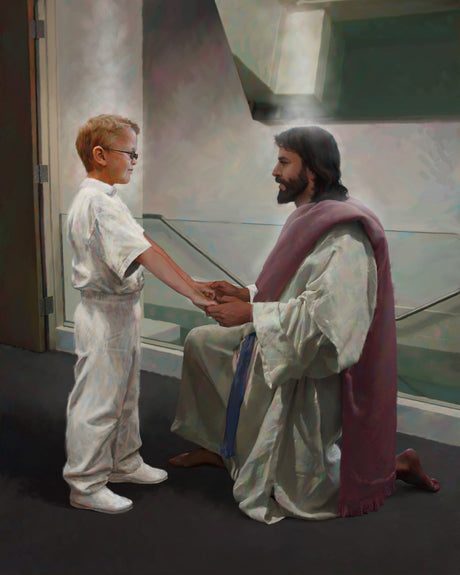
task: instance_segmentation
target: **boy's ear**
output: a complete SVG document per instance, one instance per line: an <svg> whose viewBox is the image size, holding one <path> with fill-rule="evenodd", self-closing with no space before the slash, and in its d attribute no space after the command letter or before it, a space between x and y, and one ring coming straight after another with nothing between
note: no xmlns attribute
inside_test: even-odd
<svg viewBox="0 0 460 575"><path fill-rule="evenodd" d="M92 151L93 159L95 163L102 166L106 166L107 165L107 161L105 157L105 151L103 147L98 145L94 147Z"/></svg>

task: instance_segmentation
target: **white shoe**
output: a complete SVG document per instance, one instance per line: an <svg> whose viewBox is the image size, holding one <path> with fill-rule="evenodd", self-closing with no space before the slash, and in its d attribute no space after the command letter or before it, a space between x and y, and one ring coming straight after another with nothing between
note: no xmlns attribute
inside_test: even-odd
<svg viewBox="0 0 460 575"><path fill-rule="evenodd" d="M136 470L130 473L112 473L109 477L109 482L116 483L122 483L126 482L130 483L147 484L154 484L164 482L168 477L167 471L157 468L151 467L143 462Z"/></svg>
<svg viewBox="0 0 460 575"><path fill-rule="evenodd" d="M85 509L105 513L114 514L123 513L133 508L133 502L129 499L116 494L106 487L104 486L97 491L89 495L79 494L75 492L71 492L70 499L70 504L74 507L81 509Z"/></svg>

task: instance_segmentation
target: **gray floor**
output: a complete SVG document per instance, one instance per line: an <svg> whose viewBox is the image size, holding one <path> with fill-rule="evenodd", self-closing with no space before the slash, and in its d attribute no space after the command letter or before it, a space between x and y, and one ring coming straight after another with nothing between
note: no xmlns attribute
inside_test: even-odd
<svg viewBox="0 0 460 575"><path fill-rule="evenodd" d="M368 575L458 575L460 571L460 448L398 434L397 451L410 447L417 449L428 472L439 479L442 489L436 494L423 492L399 482L395 492L378 512L357 518L315 522L287 519L273 526L263 525L249 519L239 511L232 497L232 482L224 470L206 467L184 470L171 468L167 462L168 457L187 448L187 443L169 432L179 385L177 380L142 372L141 414L144 459L150 463L168 468L169 481L157 486L117 485L116 492L134 499L134 510L122 515L112 516L72 509L68 504L68 490L60 475L64 460L65 405L72 383L73 355L56 352L38 354L0 345L0 575L119 575L127 573L156 574L237 574L297 575L303 573L325 575L363 574Z"/></svg>

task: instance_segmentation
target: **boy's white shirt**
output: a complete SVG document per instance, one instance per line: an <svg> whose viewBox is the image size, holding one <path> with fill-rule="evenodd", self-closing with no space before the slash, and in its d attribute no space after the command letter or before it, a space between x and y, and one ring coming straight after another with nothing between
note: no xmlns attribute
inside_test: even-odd
<svg viewBox="0 0 460 575"><path fill-rule="evenodd" d="M121 295L141 290L144 284L143 268L134 260L151 246L145 237L143 228L136 222L128 208L118 195L115 187L92 178L86 178L81 184L70 208L67 227L68 239L73 248L72 271L72 284L76 289Z"/></svg>

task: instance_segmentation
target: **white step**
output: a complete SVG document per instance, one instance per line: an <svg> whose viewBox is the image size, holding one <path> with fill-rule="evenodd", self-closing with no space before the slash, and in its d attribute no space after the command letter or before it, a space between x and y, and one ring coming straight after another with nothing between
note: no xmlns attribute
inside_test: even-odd
<svg viewBox="0 0 460 575"><path fill-rule="evenodd" d="M176 340L180 337L180 326L176 324L162 321L143 318L141 326L141 336L146 338L169 342Z"/></svg>

